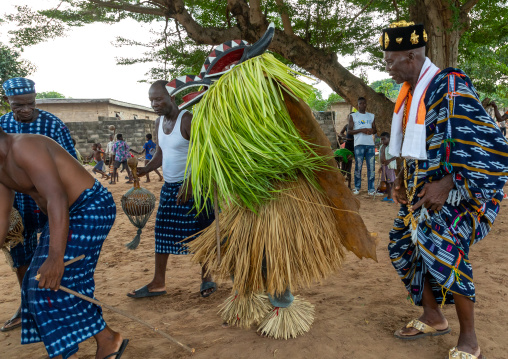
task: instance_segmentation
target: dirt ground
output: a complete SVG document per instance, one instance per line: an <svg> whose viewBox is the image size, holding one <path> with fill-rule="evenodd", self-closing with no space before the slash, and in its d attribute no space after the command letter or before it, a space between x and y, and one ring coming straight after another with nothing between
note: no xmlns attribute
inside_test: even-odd
<svg viewBox="0 0 508 359"><path fill-rule="evenodd" d="M445 307L445 313L453 329L450 335L405 342L393 338L393 332L411 319L419 316L420 310L408 303L406 291L390 262L387 249L389 231L398 209L396 205L381 201L382 195L374 199L367 196L365 187L358 197L362 204L361 213L369 230L379 233L380 241L377 251L378 261L361 260L349 253L341 271L326 280L298 293L316 306L316 318L311 331L304 336L287 341L262 338L257 335L254 328L247 330L235 328L223 329L217 308L231 292L230 282L221 283L217 292L207 299L199 296L200 268L192 264L187 256L170 256L167 273L168 296L136 300L126 297L126 293L149 282L153 276L154 256L154 214L143 231L140 247L132 252L123 245L132 240L136 231L120 208L120 198L131 186L123 180L115 186L109 186L118 206L118 214L114 227L104 245L96 272L96 299L137 316L195 349L194 358L256 358L324 358L365 359L400 358L443 359L456 343L459 327L454 307ZM489 359L508 359L508 335L504 327L508 321L508 262L506 258L506 243L508 204L506 200L490 235L472 248L470 256L474 267L477 292L476 327L483 354ZM109 325L131 341L122 359L134 359L191 358L190 354L157 334L135 322L105 309L104 316ZM43 344L20 345L20 329L0 334L0 358L38 359L47 357ZM3 294L0 298L0 321L8 320L19 304L19 288L14 274L2 259L0 265L0 284ZM90 339L80 345L79 358L90 359L95 358L95 341ZM156 174L152 174L152 183L144 186L158 196L162 183L155 181Z"/></svg>

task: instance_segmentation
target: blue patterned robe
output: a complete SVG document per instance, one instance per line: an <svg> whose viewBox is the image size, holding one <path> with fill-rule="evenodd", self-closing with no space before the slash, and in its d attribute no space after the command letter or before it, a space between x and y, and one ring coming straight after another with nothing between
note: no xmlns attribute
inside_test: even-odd
<svg viewBox="0 0 508 359"><path fill-rule="evenodd" d="M77 158L76 152L72 142L69 130L62 121L52 114L43 110L39 110L39 115L37 119L29 123L25 123L19 122L14 119L13 112L9 112L0 118L0 125L6 133L17 134L37 134L44 135L51 138L61 145L64 149L74 157ZM24 228L24 244L12 248L11 253L14 263L15 268L30 264L33 254L37 245L37 233L43 229L47 221L47 217L40 211L35 202L30 196L19 193L15 193L14 207L19 211L23 220Z"/></svg>
<svg viewBox="0 0 508 359"><path fill-rule="evenodd" d="M24 278L22 289L22 327L21 340L23 345L43 341L50 358L60 355L65 359L78 351L78 344L104 330L106 324L102 316L102 311L101 307L78 298L61 290L38 289L38 282L35 278L41 265L45 262L48 256L50 237L49 225L46 224L30 266ZM94 274L103 243L114 223L116 215L116 206L111 193L96 180L92 188L86 189L74 203L69 207L69 230L68 239L65 251L64 261L68 261L83 254L86 257L66 267L61 281L61 285L87 296L93 298L95 289Z"/></svg>
<svg viewBox="0 0 508 359"><path fill-rule="evenodd" d="M429 86L424 100L427 112L425 120L427 139L427 161L420 160L416 193L412 204L419 200L417 195L426 183L438 180L449 174L453 175L454 189L440 212L429 211L428 216L424 218L424 211L418 209L415 213L415 218L422 218L417 228L417 244L413 244L410 227L404 224L404 218L408 213L407 207L402 205L390 234L389 254L393 265L405 285L414 304L421 305L425 277L429 274L434 295L438 303L453 303L453 292L475 300L475 291L472 268L468 255L470 246L484 238L490 230L498 213L503 195L503 188L508 178L508 144L497 125L486 113L470 80L461 70L449 68L436 75ZM411 190L414 182L415 162L409 160L411 178L408 183Z"/></svg>

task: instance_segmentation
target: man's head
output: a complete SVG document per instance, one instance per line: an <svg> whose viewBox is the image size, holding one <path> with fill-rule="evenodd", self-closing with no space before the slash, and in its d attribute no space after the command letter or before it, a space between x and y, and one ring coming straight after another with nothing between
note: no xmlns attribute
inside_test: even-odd
<svg viewBox="0 0 508 359"><path fill-rule="evenodd" d="M35 109L35 99L36 95L35 90L35 83L29 79L18 77L16 78L12 78L4 82L2 86L5 93L4 100L8 102L14 115L15 120L22 122L29 122L33 120L34 111Z"/></svg>
<svg viewBox="0 0 508 359"><path fill-rule="evenodd" d="M148 133L147 135L146 133L146 140L148 141L152 140L152 134Z"/></svg>
<svg viewBox="0 0 508 359"><path fill-rule="evenodd" d="M367 105L367 102L365 98L363 97L359 97L357 102L358 106L357 108L359 113L365 113Z"/></svg>
<svg viewBox="0 0 508 359"><path fill-rule="evenodd" d="M92 150L95 150L93 151L97 150L98 146L95 142L93 145L92 143Z"/></svg>
<svg viewBox="0 0 508 359"><path fill-rule="evenodd" d="M380 136L381 143L386 146L387 145L389 145L390 139L390 133L386 132L382 132Z"/></svg>
<svg viewBox="0 0 508 359"><path fill-rule="evenodd" d="M149 99L151 103L151 106L156 113L160 116L169 115L175 108L178 109L174 97L170 96L166 88L167 81L163 80L158 80L152 84L149 90Z"/></svg>
<svg viewBox="0 0 508 359"><path fill-rule="evenodd" d="M123 135L120 133L116 135L117 139L118 140L123 141Z"/></svg>
<svg viewBox="0 0 508 359"><path fill-rule="evenodd" d="M401 22L392 23L389 28L384 29L380 39L380 43L384 53L384 60L386 64L386 70L395 82L399 84L407 81L411 82L418 78L422 67L425 61L425 46L428 40L426 32L421 24L416 25L412 22L400 21Z"/></svg>
<svg viewBox="0 0 508 359"><path fill-rule="evenodd" d="M109 140L112 141L113 141L114 137L111 133L109 136Z"/></svg>

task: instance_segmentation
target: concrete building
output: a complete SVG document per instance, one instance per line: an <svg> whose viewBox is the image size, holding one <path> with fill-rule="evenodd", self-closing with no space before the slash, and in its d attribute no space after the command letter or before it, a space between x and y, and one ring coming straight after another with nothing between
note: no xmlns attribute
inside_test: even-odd
<svg viewBox="0 0 508 359"><path fill-rule="evenodd" d="M112 99L36 99L36 107L49 112L55 115L65 123L74 122L96 122L99 117L115 117L121 120L154 120L158 117L152 109L144 106L133 104Z"/></svg>
<svg viewBox="0 0 508 359"><path fill-rule="evenodd" d="M335 130L339 134L343 127L347 124L348 120L348 115L352 110L352 106L342 99L341 101L334 102L329 105L328 111L334 112L335 116Z"/></svg>

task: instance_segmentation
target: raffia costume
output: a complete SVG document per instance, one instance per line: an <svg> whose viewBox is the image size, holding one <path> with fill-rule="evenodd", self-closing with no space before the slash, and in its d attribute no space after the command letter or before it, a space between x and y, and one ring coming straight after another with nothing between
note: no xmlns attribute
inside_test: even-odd
<svg viewBox="0 0 508 359"><path fill-rule="evenodd" d="M216 223L204 230L200 236L189 244L195 262L205 264L225 279L233 278L233 294L221 307L223 320L246 328L258 323L258 330L271 337L288 339L309 331L314 318L312 304L293 296L291 292L325 277L339 268L344 256L344 246L360 257L375 258L375 242L358 213L359 205L346 186L333 158L330 143L314 118L310 109L301 99L309 94L311 87L296 79L296 73L268 54L264 54L275 31L273 23L258 42L252 45L240 40L229 41L217 47L207 59L199 76L186 76L175 79L166 86L171 96L192 86L201 86L200 91L184 96L180 109L201 101L194 106L188 167L191 172L194 198L217 199L221 208L219 219L220 262L218 261ZM204 201L196 201L197 210L203 210Z"/></svg>

